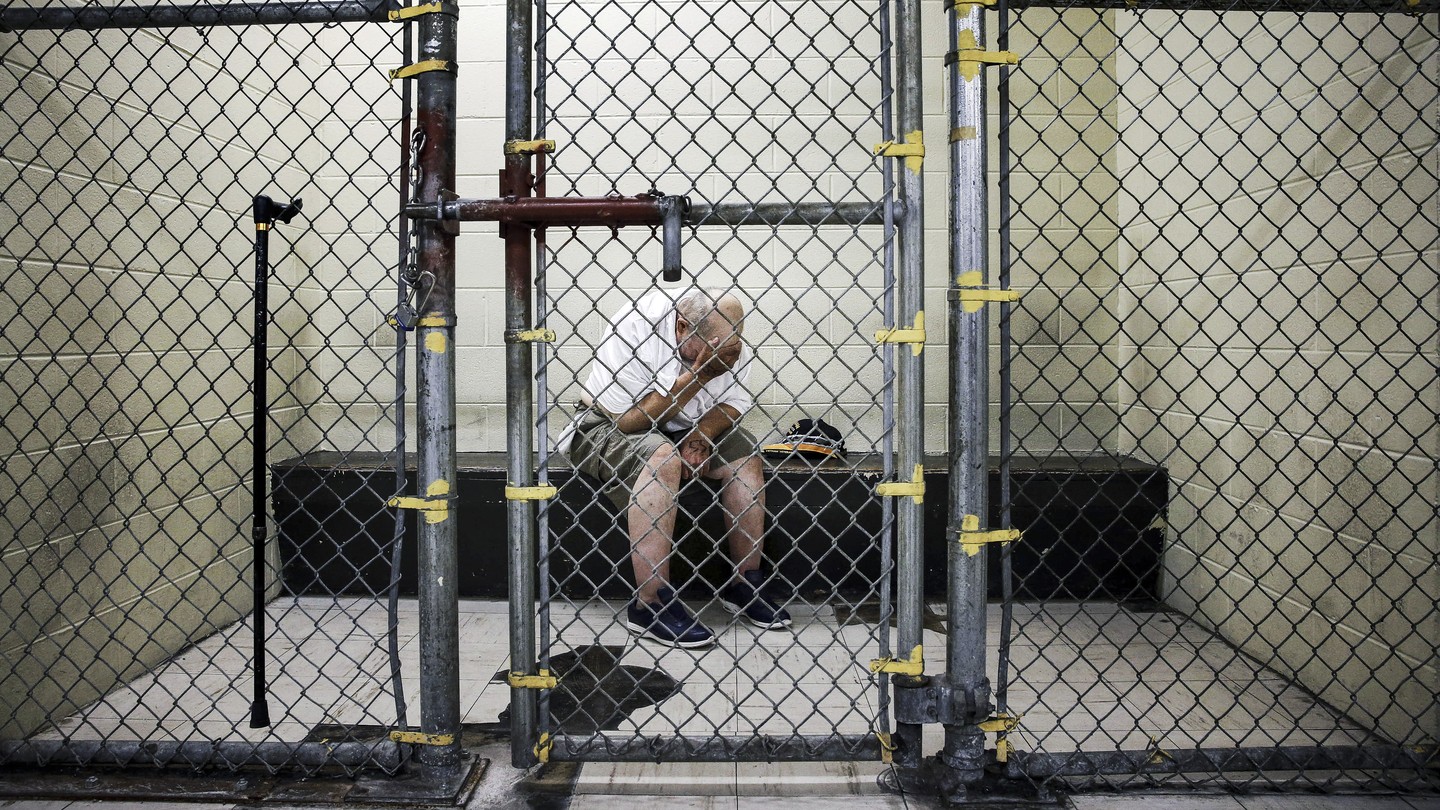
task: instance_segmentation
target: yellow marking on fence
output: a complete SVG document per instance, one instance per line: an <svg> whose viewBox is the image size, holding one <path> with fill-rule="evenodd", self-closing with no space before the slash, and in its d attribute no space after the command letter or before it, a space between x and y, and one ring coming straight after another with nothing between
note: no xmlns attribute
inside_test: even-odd
<svg viewBox="0 0 1440 810"><path fill-rule="evenodd" d="M909 327L897 327L876 331L876 342L883 344L889 343L898 344L911 344L913 355L918 356L922 353L926 338L923 310L917 312L913 326Z"/></svg>
<svg viewBox="0 0 1440 810"><path fill-rule="evenodd" d="M957 533L957 539L961 546L968 556L976 556L986 543L1002 543L1018 541L1023 533L1014 529L1005 529L986 531L980 530L980 518L975 515L963 515L961 526Z"/></svg>
<svg viewBox="0 0 1440 810"><path fill-rule="evenodd" d="M924 662L923 657L923 645L915 645L908 659L898 659L891 656L870 660L869 665L870 672L878 674L882 673L915 676L923 675Z"/></svg>
<svg viewBox="0 0 1440 810"><path fill-rule="evenodd" d="M873 149L875 156L903 157L906 169L916 174L920 173L923 167L925 152L922 130L916 130L905 134L904 142L888 141L876 145Z"/></svg>
<svg viewBox="0 0 1440 810"><path fill-rule="evenodd" d="M916 463L911 481L883 482L877 485L875 491L877 495L884 497L912 497L917 505L922 503L925 490L922 465Z"/></svg>

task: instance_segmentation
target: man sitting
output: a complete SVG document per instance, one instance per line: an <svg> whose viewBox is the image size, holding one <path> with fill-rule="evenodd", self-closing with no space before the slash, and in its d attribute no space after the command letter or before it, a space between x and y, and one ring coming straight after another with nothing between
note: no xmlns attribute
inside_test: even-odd
<svg viewBox="0 0 1440 810"><path fill-rule="evenodd" d="M561 440L579 470L601 481L605 495L626 512L637 594L627 609L627 627L633 634L675 647L696 648L711 645L716 637L679 600L668 580L678 497L682 482L698 476L718 481L727 543L736 573L719 594L722 606L761 628L782 629L792 624L787 612L762 592L761 564L765 515L763 464L756 454L756 439L737 423L754 402L746 387L752 353L743 341L744 308L737 296L718 289L689 289L677 295L664 289L649 292L613 316L592 364L579 417Z"/></svg>

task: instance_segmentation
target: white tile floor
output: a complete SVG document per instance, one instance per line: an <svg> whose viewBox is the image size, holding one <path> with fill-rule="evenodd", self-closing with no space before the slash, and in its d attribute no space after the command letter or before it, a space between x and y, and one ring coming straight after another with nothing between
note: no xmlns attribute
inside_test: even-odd
<svg viewBox="0 0 1440 810"><path fill-rule="evenodd" d="M1348 743L1365 739L1365 732L1196 626L1172 614L1133 611L1111 604L1016 606L1009 703L1024 718L1013 740L1022 750L1055 751ZM241 622L202 641L158 670L120 688L41 735L133 739L302 739L316 723L387 725L394 719L384 635L387 619L383 603L305 598L272 602L268 612L276 643L269 646L270 706L275 728L251 731L247 725L252 683L248 670L249 625ZM794 632L762 632L709 607L701 615L721 635L718 645L704 652L673 650L634 640L614 617L624 606L597 601L554 611L555 653L599 642L623 648L621 663L660 669L682 684L680 694L632 713L613 736L693 734L866 734L876 727L876 690L865 663L876 654L876 628L857 621L838 628L835 612L825 605L796 609ZM508 701L508 689L492 677L508 668L506 604L466 600L461 606L459 661L464 722L494 722ZM732 795L762 795L785 786L784 767L727 764L718 779ZM405 691L413 705L417 702L418 636L414 601L401 603L400 636ZM823 776L843 790L873 790L875 770L867 765L847 776L819 770L792 774L801 792ZM584 769L592 790L638 779L642 765L593 766ZM927 672L942 671L943 636L926 630ZM1000 615L991 609L988 660L995 665ZM927 728L927 748L939 747L940 728Z"/></svg>

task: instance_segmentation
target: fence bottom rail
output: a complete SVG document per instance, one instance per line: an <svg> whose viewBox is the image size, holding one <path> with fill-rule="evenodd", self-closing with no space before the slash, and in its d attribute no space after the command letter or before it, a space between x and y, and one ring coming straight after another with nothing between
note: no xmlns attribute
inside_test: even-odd
<svg viewBox="0 0 1440 810"><path fill-rule="evenodd" d="M1367 769L1395 769L1432 770L1431 780L1440 778L1440 773L1433 773L1440 763L1436 748L1420 746L1374 745L1370 746L1296 746L1165 750L1161 748L1133 751L1054 753L1017 752L1010 756L1008 775L1035 778L1058 778L1115 775L1162 775L1184 773L1200 773Z"/></svg>
<svg viewBox="0 0 1440 810"><path fill-rule="evenodd" d="M879 739L874 735L832 735L671 737L611 738L555 736L550 759L560 761L615 762L693 761L698 762L840 761L880 760L882 751Z"/></svg>
<svg viewBox="0 0 1440 810"><path fill-rule="evenodd" d="M194 768L238 769L248 767L261 767L272 770L291 768L313 769L332 766L350 769L375 769L391 773L398 771L406 758L401 746L390 741L325 743L315 742L175 741L135 741L35 740L0 742L0 763L19 767L59 765L102 766L174 766Z"/></svg>

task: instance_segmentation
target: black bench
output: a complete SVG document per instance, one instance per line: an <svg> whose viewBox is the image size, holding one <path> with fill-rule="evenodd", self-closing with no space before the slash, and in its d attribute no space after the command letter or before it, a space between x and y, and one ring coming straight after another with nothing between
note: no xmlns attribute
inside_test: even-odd
<svg viewBox="0 0 1440 810"><path fill-rule="evenodd" d="M1165 470L1127 458L1097 457L1012 463L1013 524L1026 534L1013 548L1012 561L1017 599L1157 600L1164 517L1169 485ZM382 505L395 487L389 459L382 454L323 451L272 464L272 508L278 524L283 584L294 595L383 593L389 582L394 519ZM852 599L869 591L880 567L881 500L872 493L880 477L878 458L813 469L803 462L767 462L768 533L766 557L790 585L809 598L839 592ZM553 464L551 478L562 494L549 505L552 580L573 597L627 598L632 590L627 538L611 506L584 475L573 481L569 465ZM461 452L458 467L459 594L466 598L504 598L507 593L507 543L505 533L504 454ZM694 486L683 495L677 529L683 556L699 562L701 575L710 582L722 581L728 571L718 508L714 495ZM925 587L927 598L942 599L945 593L947 468L943 457L926 458ZM402 594L415 594L414 513L407 513L401 584ZM1000 497L999 465L992 459L990 525L998 525ZM988 550L991 596L1000 595L998 546ZM682 559L671 570L675 582L690 581L692 568Z"/></svg>

